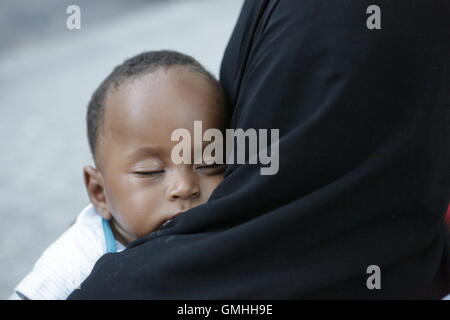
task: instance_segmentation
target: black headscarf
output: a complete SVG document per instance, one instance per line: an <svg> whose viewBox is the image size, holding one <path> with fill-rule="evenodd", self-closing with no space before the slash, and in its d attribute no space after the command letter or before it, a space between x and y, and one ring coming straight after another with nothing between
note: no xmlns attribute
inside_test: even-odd
<svg viewBox="0 0 450 320"><path fill-rule="evenodd" d="M209 202L177 217L165 227L135 242L124 252L106 255L99 260L90 276L69 298L74 299L105 299L338 298L441 298L449 291L449 238L444 225L444 216L450 193L450 119L450 8L445 0L360 1L340 0L251 0L245 2L223 59L221 80L232 110L232 128L280 129L280 167L277 175L260 175L259 165L229 165L225 180L214 192ZM375 3L381 8L381 29L368 30L366 8ZM369 290L367 267L378 265L381 272L381 290Z"/></svg>

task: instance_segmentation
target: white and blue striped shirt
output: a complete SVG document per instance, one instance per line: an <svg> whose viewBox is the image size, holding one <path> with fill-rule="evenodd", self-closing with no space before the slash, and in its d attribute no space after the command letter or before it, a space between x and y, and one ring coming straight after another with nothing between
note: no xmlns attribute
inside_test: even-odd
<svg viewBox="0 0 450 320"><path fill-rule="evenodd" d="M67 230L52 244L47 248L35 264L31 272L19 283L10 299L53 300L57 300L66 299L89 275L98 259L104 254L122 251L126 248L114 238L108 222L98 215L92 205L88 205L79 215L75 223Z"/></svg>

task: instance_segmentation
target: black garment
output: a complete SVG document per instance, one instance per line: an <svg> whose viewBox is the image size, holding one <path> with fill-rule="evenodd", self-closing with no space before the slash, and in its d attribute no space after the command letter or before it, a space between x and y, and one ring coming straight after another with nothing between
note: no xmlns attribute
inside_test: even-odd
<svg viewBox="0 0 450 320"><path fill-rule="evenodd" d="M232 128L280 128L280 170L275 176L261 176L258 165L234 165L229 167L224 181L216 190L208 203L177 217L167 226L134 243L125 252L102 257L82 287L71 295L71 299L112 298L136 299L187 298L441 298L449 291L449 239L444 224L444 216L450 193L449 165L450 155L449 113L450 103L450 7L447 0L370 0L246 0L224 56L221 73L221 80L233 111ZM370 30L366 27L367 7L376 3L381 9L381 30ZM366 268L377 264L381 270L381 290L368 290Z"/></svg>

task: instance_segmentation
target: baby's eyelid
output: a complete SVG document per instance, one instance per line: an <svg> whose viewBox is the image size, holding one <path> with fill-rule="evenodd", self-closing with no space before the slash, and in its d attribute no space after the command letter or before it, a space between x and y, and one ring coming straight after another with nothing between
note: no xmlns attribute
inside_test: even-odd
<svg viewBox="0 0 450 320"><path fill-rule="evenodd" d="M165 172L165 170L137 170L133 172L134 174L143 175L153 175L160 174Z"/></svg>

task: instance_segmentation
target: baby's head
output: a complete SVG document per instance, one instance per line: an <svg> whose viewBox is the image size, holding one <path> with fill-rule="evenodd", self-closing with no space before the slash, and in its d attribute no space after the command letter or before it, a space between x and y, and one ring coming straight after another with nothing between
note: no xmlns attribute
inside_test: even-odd
<svg viewBox="0 0 450 320"><path fill-rule="evenodd" d="M224 165L192 164L173 164L170 153L177 142L171 141L171 134L175 129L186 128L193 138L194 120L202 120L203 131L213 127L223 131L227 124L227 113L223 93L217 80L196 61L191 57L172 51L157 51L143 53L127 60L115 68L94 93L88 107L87 120L89 144L95 161L95 167L88 166L84 168L84 178L89 197L96 210L103 218L111 220L114 232L120 241L126 244L151 232L173 217L191 208L206 202L213 191L223 178Z"/></svg>

